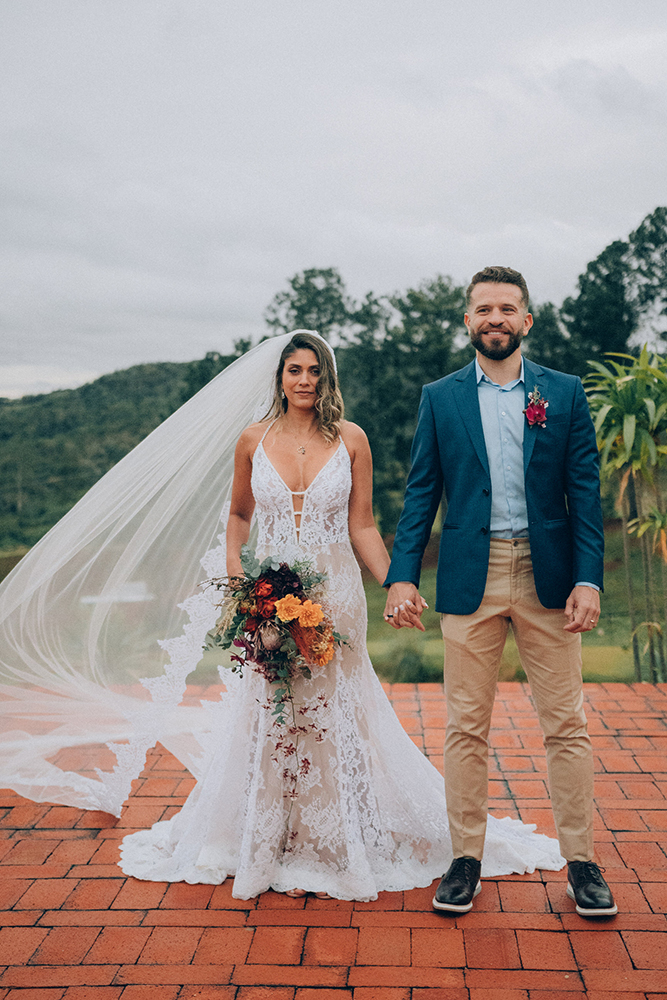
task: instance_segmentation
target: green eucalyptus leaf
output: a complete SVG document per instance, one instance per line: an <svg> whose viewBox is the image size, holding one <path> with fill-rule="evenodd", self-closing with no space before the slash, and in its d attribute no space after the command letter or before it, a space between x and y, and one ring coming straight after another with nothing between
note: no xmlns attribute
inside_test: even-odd
<svg viewBox="0 0 667 1000"><path fill-rule="evenodd" d="M255 556L254 551L247 544L241 547L241 562L245 575L251 579L256 579L260 574L260 565Z"/></svg>

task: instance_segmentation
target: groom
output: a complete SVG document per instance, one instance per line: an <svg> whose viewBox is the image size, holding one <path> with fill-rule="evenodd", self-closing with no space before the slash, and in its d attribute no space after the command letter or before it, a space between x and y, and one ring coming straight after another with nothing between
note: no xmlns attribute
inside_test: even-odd
<svg viewBox="0 0 667 1000"><path fill-rule="evenodd" d="M582 916L607 916L617 912L613 897L593 858L593 762L583 705L580 634L598 625L603 567L603 540L596 438L580 379L542 367L522 357L520 344L532 326L527 286L520 272L504 267L488 267L475 275L467 291L466 324L477 358L465 368L424 387L413 445L411 468L388 576L385 618L394 627L423 627L419 618L425 605L417 590L422 557L439 504L447 501L438 560L436 605L445 642L445 688L448 712L445 746L446 797L454 860L438 887L432 904L439 910L466 912L478 891L486 827L488 780L488 736L501 656L510 622L538 712L546 748L549 785L561 852L568 861L568 893Z"/></svg>

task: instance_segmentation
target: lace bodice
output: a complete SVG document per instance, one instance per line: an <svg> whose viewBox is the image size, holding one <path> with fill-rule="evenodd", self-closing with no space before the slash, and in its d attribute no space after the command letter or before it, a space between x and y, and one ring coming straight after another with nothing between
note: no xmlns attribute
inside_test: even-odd
<svg viewBox="0 0 667 1000"><path fill-rule="evenodd" d="M319 570L327 573L326 604L339 628L356 642L365 643L366 627L365 603L360 572L351 548L348 532L348 505L352 481L350 457L342 438L330 459L318 473L305 492L293 494L268 458L261 441L254 453L251 483L256 505L255 511L258 533L256 551L259 559L275 554L288 562L307 555ZM304 498L299 529L295 520L294 495Z"/></svg>
<svg viewBox="0 0 667 1000"><path fill-rule="evenodd" d="M251 483L256 505L255 511L258 528L258 549L283 553L295 547L309 551L348 540L348 504L351 487L351 465L348 451L341 438L335 451L327 463L318 473L306 491L297 495L303 497L300 527L297 531L292 493L266 455L262 440L255 451Z"/></svg>

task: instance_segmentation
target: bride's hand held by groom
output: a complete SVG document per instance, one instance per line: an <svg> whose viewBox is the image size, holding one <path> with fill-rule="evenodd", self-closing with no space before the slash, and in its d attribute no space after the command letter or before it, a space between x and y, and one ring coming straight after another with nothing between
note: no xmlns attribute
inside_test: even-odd
<svg viewBox="0 0 667 1000"><path fill-rule="evenodd" d="M422 631L426 631L421 619L422 611L429 606L419 593L417 588L414 584L407 582L395 582L388 589L386 605L384 612L384 618L394 629L407 628L416 628Z"/></svg>

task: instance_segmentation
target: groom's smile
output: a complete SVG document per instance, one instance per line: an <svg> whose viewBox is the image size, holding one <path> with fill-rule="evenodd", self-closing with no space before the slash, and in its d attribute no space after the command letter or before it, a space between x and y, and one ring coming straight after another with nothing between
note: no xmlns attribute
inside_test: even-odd
<svg viewBox="0 0 667 1000"><path fill-rule="evenodd" d="M465 318L472 344L481 355L495 361L501 361L513 354L520 346L532 323L532 319L522 299L521 291L516 285L492 282L485 282L476 284L472 292L468 309Z"/></svg>

